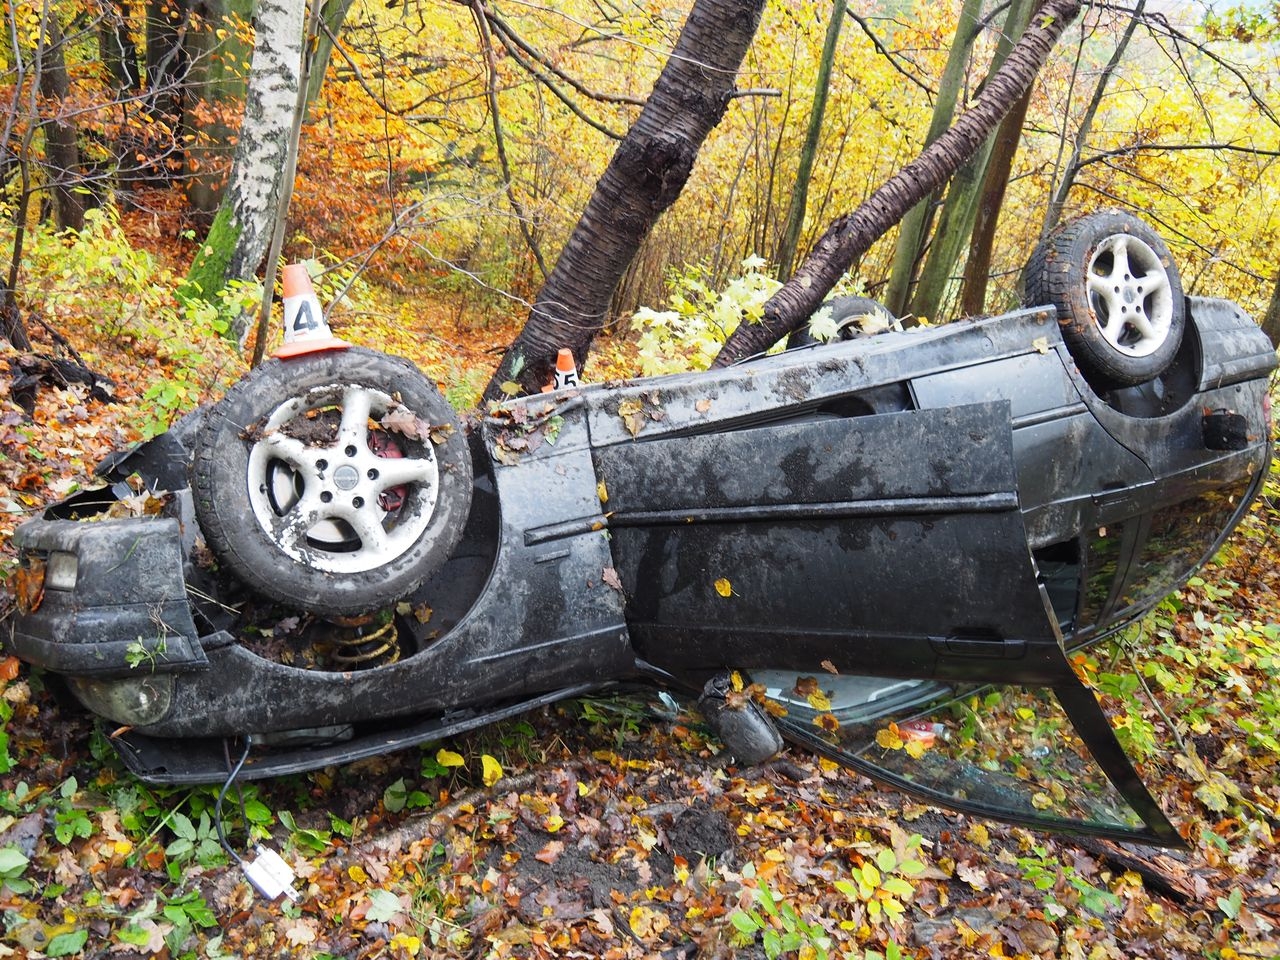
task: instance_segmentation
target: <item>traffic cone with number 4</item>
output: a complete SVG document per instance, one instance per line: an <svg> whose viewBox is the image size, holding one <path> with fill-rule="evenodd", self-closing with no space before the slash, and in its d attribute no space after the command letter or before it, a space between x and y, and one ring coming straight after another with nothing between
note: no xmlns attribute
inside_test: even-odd
<svg viewBox="0 0 1280 960"><path fill-rule="evenodd" d="M351 345L334 337L324 317L305 264L297 263L284 266L282 283L283 289L284 343L272 355L282 359L323 351L346 349Z"/></svg>

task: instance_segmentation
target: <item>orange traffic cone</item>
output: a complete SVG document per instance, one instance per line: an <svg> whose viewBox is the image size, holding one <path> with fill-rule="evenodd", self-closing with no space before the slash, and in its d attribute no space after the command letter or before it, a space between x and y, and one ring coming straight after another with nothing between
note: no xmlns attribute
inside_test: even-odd
<svg viewBox="0 0 1280 960"><path fill-rule="evenodd" d="M561 348L558 353L554 378L554 389L577 386L579 382L572 352L569 348Z"/></svg>
<svg viewBox="0 0 1280 960"><path fill-rule="evenodd" d="M316 352L349 348L349 344L334 337L323 315L306 266L299 263L284 266L283 279L284 344L272 354L278 358L288 358Z"/></svg>

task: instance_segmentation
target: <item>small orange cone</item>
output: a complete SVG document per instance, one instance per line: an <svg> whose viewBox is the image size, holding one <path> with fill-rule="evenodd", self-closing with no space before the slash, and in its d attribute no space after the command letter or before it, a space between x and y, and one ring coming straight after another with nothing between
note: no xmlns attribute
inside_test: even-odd
<svg viewBox="0 0 1280 960"><path fill-rule="evenodd" d="M569 348L561 348L558 353L554 378L554 389L578 386L579 382L572 352Z"/></svg>
<svg viewBox="0 0 1280 960"><path fill-rule="evenodd" d="M299 263L284 266L282 284L283 288L284 342L272 355L278 358L289 358L322 351L345 349L351 346L344 341L334 338L321 310L306 265Z"/></svg>

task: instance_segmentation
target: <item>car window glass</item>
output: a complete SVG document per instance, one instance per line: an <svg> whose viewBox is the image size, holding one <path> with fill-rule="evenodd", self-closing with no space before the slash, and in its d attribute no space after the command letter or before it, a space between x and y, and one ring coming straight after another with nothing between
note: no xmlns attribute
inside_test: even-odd
<svg viewBox="0 0 1280 960"><path fill-rule="evenodd" d="M917 704L907 706L903 681L879 680L886 687L897 684L896 695L905 704L902 710L872 719L867 708L850 711L842 705L843 677L792 674L792 685L780 690L789 713L781 722L825 743L830 754L880 780L905 787L944 806L1034 825L1116 834L1143 833L1142 818L1117 791L1089 751L1051 690L1015 687L985 687L951 695L922 712ZM939 685L916 680L909 689L923 696ZM773 689L778 690L782 671L770 672Z"/></svg>
<svg viewBox="0 0 1280 960"><path fill-rule="evenodd" d="M1134 565L1120 601L1121 608L1164 596L1175 588L1180 580L1200 561L1225 528L1247 490L1247 479L1240 485L1208 492L1202 495L1154 512L1149 533L1138 560Z"/></svg>
<svg viewBox="0 0 1280 960"><path fill-rule="evenodd" d="M1087 577L1080 615L1081 626L1096 624L1105 610L1113 588L1119 562L1123 552L1124 532L1125 524L1114 523L1107 526L1095 528L1087 533Z"/></svg>

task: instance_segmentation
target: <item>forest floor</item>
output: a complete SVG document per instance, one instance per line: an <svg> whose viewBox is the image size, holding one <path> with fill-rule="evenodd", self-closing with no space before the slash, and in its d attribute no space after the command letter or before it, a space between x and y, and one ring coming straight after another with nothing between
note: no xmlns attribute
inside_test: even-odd
<svg viewBox="0 0 1280 960"><path fill-rule="evenodd" d="M253 836L280 852L298 875L299 902L271 904L256 896L218 844L212 816L216 789L151 787L130 776L86 715L55 700L42 677L0 654L0 957L136 957L625 957L838 956L1148 958L1280 957L1280 693L1280 484L1274 474L1264 497L1216 561L1117 645L1095 648L1083 663L1156 797L1189 845L1184 853L1066 838L938 811L795 749L758 768L726 766L696 714L643 695L567 702L459 738L342 767L248 785L226 805L228 840L243 852ZM88 481L93 464L112 448L139 438L141 389L131 385L128 354L81 343L119 383L119 403L99 403L78 386L41 385L29 415L11 397L0 401L0 567L12 573L11 529L22 517ZM412 355L451 389L477 390L513 329L509 322L477 331L389 300L385 323L363 327L367 340Z"/></svg>

